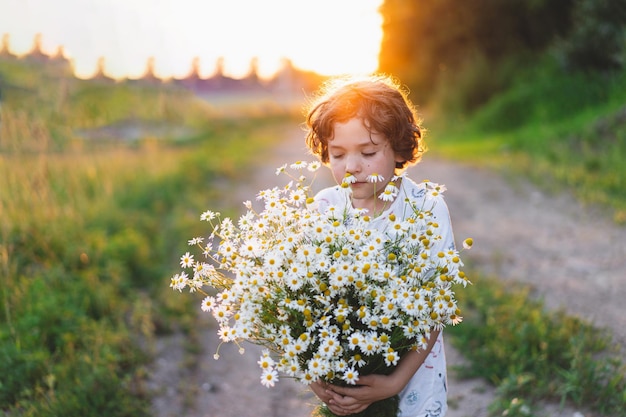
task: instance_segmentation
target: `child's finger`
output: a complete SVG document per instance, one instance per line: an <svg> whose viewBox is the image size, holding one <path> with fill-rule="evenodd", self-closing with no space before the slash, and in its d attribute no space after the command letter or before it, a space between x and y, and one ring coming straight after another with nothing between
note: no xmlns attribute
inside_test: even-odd
<svg viewBox="0 0 626 417"><path fill-rule="evenodd" d="M328 387L328 391L330 391L338 395L339 397L352 396L361 388L359 387L344 387L333 385L329 385Z"/></svg>

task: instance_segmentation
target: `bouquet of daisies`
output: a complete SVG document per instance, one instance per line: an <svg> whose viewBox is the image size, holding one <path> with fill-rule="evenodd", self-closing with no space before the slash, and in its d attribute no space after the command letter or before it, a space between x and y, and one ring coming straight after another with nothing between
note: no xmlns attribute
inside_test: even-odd
<svg viewBox="0 0 626 417"><path fill-rule="evenodd" d="M248 211L235 222L211 210L201 214L201 220L210 224L209 236L192 238L188 243L199 248L199 254L185 253L180 260L183 271L172 277L170 286L177 291L187 290L204 293L201 309L210 312L217 321L222 342L248 341L266 347L258 363L261 368L261 383L270 387L284 374L307 385L319 379L332 383L355 384L360 375L391 372L403 354L411 349L425 348L432 329L460 323L461 318L453 289L454 284L467 285L468 281L461 268L463 264L457 251L431 253L432 246L439 238L429 207L414 207L414 212L404 220L389 219L392 225L385 233L369 227L370 218L364 213L348 207L331 207L321 212L311 196L311 186L303 172L315 172L321 164L298 162L278 169L276 174L286 174L290 179L284 187L264 190L257 194L263 208L256 211L251 202L244 202ZM444 187L431 183L421 183L435 205ZM348 178L342 187L349 194ZM388 415L396 415L397 405Z"/></svg>

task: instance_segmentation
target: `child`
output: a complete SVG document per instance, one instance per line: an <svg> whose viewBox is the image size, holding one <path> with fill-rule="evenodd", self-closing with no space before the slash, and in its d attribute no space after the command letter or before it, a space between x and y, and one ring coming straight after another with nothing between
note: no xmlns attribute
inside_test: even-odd
<svg viewBox="0 0 626 417"><path fill-rule="evenodd" d="M405 92L394 79L384 76L372 76L361 79L338 79L328 83L310 107L306 120L307 129L306 144L330 169L339 185L348 173L356 179L351 185L351 203L354 208L367 210L373 227L384 230L390 213L403 218L412 213L411 202L419 207L425 197L424 189L405 176L400 176L407 167L418 162L425 150L421 128L414 109ZM312 391L337 415L348 415L363 411L373 402L400 394L400 417L434 416L439 417L445 415L447 408L446 366L442 333L433 328L427 349L408 352L390 375L370 375L360 376L356 386L342 387L319 382L312 384ZM432 252L454 248L454 241L447 206L441 200L433 209L435 219L439 224L442 238ZM338 185L321 191L315 196L322 210L326 206L345 204L346 194ZM397 190L396 194L383 193L392 178ZM372 182L372 178L378 178L378 182Z"/></svg>

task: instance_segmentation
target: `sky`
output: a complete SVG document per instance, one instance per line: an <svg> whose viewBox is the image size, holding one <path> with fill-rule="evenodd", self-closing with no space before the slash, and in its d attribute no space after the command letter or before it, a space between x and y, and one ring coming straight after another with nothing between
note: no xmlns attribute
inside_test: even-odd
<svg viewBox="0 0 626 417"><path fill-rule="evenodd" d="M20 55L32 49L36 34L40 34L44 53L53 54L61 44L67 58L72 59L76 76L88 78L96 71L98 59L104 57L106 74L116 78L133 78L141 76L146 70L148 58L153 57L155 73L162 78L181 77L189 74L194 57L199 58L201 76L209 76L215 72L217 59L223 57L225 73L236 78L245 76L249 72L251 59L257 58L259 75L267 79L279 68L286 57L299 69L315 71L325 75L352 73L363 74L376 71L382 35L382 18L378 11L382 0L0 0L0 35L10 34L10 52Z"/></svg>

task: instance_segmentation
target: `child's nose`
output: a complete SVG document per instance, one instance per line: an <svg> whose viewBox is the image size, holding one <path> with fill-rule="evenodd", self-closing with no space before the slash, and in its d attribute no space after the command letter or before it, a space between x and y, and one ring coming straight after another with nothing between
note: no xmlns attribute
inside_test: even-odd
<svg viewBox="0 0 626 417"><path fill-rule="evenodd" d="M348 156L346 162L346 172L354 174L359 172L361 164L358 158L353 156Z"/></svg>

